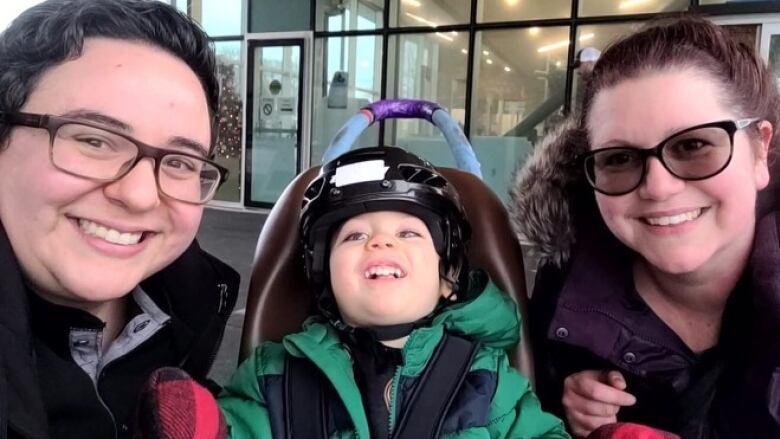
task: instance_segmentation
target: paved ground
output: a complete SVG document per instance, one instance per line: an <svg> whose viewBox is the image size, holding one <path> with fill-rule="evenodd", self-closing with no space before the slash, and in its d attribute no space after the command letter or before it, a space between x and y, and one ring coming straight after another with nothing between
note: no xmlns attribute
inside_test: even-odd
<svg viewBox="0 0 780 439"><path fill-rule="evenodd" d="M206 208L198 237L201 246L233 267L240 272L242 278L239 298L235 310L228 323L223 342L210 375L214 379L221 384L225 383L237 365L238 352L247 294L248 282L257 238L267 215L254 213L228 211Z"/></svg>

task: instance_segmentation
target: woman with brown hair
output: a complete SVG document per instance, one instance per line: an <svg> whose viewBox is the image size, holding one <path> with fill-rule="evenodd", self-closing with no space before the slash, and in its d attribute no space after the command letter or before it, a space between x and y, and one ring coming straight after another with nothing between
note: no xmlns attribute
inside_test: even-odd
<svg viewBox="0 0 780 439"><path fill-rule="evenodd" d="M703 19L685 18L666 24L653 25L610 46L599 59L585 88L581 113L547 139L519 174L513 192L513 215L520 235L535 244L542 257L529 314L537 362L537 391L546 408L566 417L573 434L583 437L602 425L618 421L638 422L677 433L684 438L780 437L780 266L779 217L775 213L768 158L777 141L772 131L778 126L780 104L774 78L753 48L731 39L723 29Z"/></svg>

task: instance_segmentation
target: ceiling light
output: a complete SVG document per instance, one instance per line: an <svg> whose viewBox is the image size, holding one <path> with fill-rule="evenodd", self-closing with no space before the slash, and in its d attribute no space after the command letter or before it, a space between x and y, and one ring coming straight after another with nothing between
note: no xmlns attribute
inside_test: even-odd
<svg viewBox="0 0 780 439"><path fill-rule="evenodd" d="M627 9L632 8L638 6L640 6L645 3L648 3L649 0L625 0L618 5L619 9Z"/></svg>
<svg viewBox="0 0 780 439"><path fill-rule="evenodd" d="M493 63L492 59L488 59L490 58L486 59L486 63L489 64L493 64Z"/></svg>
<svg viewBox="0 0 780 439"><path fill-rule="evenodd" d="M419 1L415 0L402 0L403 3L407 5L412 7L417 8L421 6L421 4Z"/></svg>
<svg viewBox="0 0 780 439"><path fill-rule="evenodd" d="M535 26L530 28L529 27L528 31L530 35L535 36L539 34L540 32L540 28Z"/></svg>
<svg viewBox="0 0 780 439"><path fill-rule="evenodd" d="M489 51L485 50L482 51L483 55L488 56L490 54Z"/></svg>
<svg viewBox="0 0 780 439"><path fill-rule="evenodd" d="M436 35L441 38L448 41L452 42L453 40L453 38L443 33L439 32L437 32Z"/></svg>
<svg viewBox="0 0 780 439"><path fill-rule="evenodd" d="M537 50L538 53L543 53L551 51L557 49L561 48L568 47L569 43L569 40L561 40L561 41L543 46L539 47ZM584 34L579 37L579 41L586 41L594 38L594 33L587 33L589 34Z"/></svg>
<svg viewBox="0 0 780 439"><path fill-rule="evenodd" d="M511 72L511 68L507 66L505 66L504 69L505 72Z"/></svg>
<svg viewBox="0 0 780 439"><path fill-rule="evenodd" d="M463 48L465 49L461 49L461 53L465 54L469 54L468 53L467 49Z"/></svg>
<svg viewBox="0 0 780 439"><path fill-rule="evenodd" d="M436 27L439 25L438 24L432 21L428 20L424 18L408 12L406 12L405 15L419 22L427 25L431 27Z"/></svg>
<svg viewBox="0 0 780 439"><path fill-rule="evenodd" d="M539 47L537 50L538 53L544 53L553 50L561 48L566 47L569 45L569 40L563 40L558 42Z"/></svg>
<svg viewBox="0 0 780 439"><path fill-rule="evenodd" d="M505 0L506 4L509 6L515 6L518 2L518 0Z"/></svg>

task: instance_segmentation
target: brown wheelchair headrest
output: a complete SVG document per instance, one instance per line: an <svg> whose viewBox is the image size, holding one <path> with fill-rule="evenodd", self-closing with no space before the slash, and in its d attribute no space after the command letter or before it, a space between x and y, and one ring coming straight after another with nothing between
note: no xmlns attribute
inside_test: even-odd
<svg viewBox="0 0 780 439"><path fill-rule="evenodd" d="M250 282L241 346L241 359L246 358L258 344L266 340L279 341L287 334L299 331L302 323L312 312L312 299L304 273L304 265L298 230L298 225L303 193L310 182L318 175L319 167L314 167L304 172L289 184L273 208L263 227L257 245L254 266ZM526 328L527 302L524 268L521 249L513 233L503 204L481 180L469 173L451 168L437 168L456 188L462 200L473 231L469 252L469 261L472 268L481 268L487 271L493 281L517 302L523 322L520 345L514 354L513 362L529 379L533 379L530 343Z"/></svg>

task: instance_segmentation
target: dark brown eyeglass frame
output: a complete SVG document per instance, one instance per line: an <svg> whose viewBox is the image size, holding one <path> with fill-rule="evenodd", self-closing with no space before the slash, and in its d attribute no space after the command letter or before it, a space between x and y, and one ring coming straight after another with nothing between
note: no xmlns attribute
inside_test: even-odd
<svg viewBox="0 0 780 439"><path fill-rule="evenodd" d="M670 174L682 180L689 181L697 181L710 178L720 173L730 164L733 154L735 133L760 120L759 118L746 118L735 120L728 120L706 123L687 128L672 134L652 148L640 148L625 146L609 147L592 150L580 157L584 169L587 181L594 190L608 196L620 196L630 193L640 186L646 177L648 167L647 162L648 158L655 157ZM720 168L706 175L697 177L679 176L664 160L663 151L669 140L691 131L709 127L721 128L728 134L730 145L728 158ZM641 173L635 185L627 190L612 192L601 189L596 186L593 167L595 156L606 151L618 151L616 150L630 151L639 155L642 162Z"/></svg>
<svg viewBox="0 0 780 439"><path fill-rule="evenodd" d="M160 148L149 145L130 136L101 125L82 120L46 114L38 114L21 112L9 113L0 112L0 121L12 125L44 129L48 131L50 138L49 154L51 163L59 170L68 174L97 181L111 182L119 180L129 173L141 160L148 157L154 159L155 182L159 192L166 196L181 202L199 205L206 204L209 200L197 202L182 200L167 194L160 186L160 166L164 157L170 155L183 156L203 161L215 167L220 172L220 179L213 193L228 179L229 170L215 162L204 157L180 151ZM112 178L104 179L84 176L62 168L55 164L52 156L53 152L53 146L56 134L60 127L67 124L77 124L102 130L125 139L136 146L138 153L132 164Z"/></svg>

